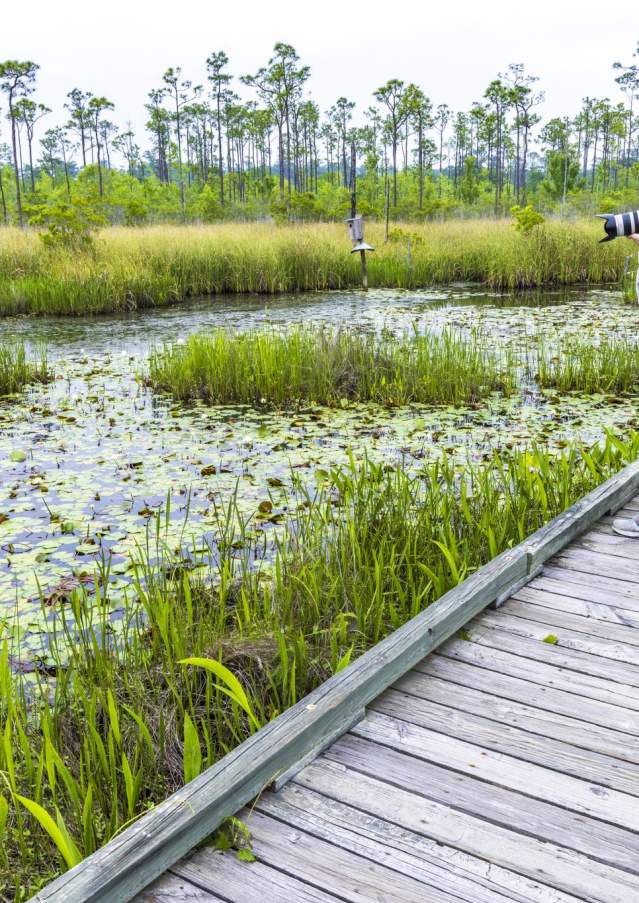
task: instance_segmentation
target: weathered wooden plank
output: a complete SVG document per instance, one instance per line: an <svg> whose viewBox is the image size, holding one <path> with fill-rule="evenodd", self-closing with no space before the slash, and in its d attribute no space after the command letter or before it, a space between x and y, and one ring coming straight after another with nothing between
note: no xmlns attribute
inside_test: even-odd
<svg viewBox="0 0 639 903"><path fill-rule="evenodd" d="M467 712L474 713L506 725L512 725L542 736L556 738L569 744L598 752L612 759L639 764L639 743L632 735L589 723L584 730L584 723L577 718L530 706L523 703L504 698L482 690L411 671L397 681L395 687L402 692Z"/></svg>
<svg viewBox="0 0 639 903"><path fill-rule="evenodd" d="M400 844L388 843L399 830L389 822L382 822L351 807L347 807L298 786L287 788L277 797L267 793L256 802L255 811L274 818L290 828L294 828L415 880L423 886L422 894L430 896L433 891L471 903L504 903L504 897L498 888L476 880L459 870L446 867L442 858L419 855L421 837L412 835L416 843L410 847ZM345 821L342 813L345 807L351 822ZM376 821L381 830L371 829L370 825ZM251 827L253 815L247 815L247 824Z"/></svg>
<svg viewBox="0 0 639 903"><path fill-rule="evenodd" d="M528 637L543 642L548 637L557 637L556 645L569 649L577 650L607 660L630 665L634 670L639 664L637 657L637 647L588 633L572 630L542 621L511 615L505 608L499 611L499 621L492 619L488 613L478 626L495 627L519 636Z"/></svg>
<svg viewBox="0 0 639 903"><path fill-rule="evenodd" d="M577 700L571 693L542 686L526 680L510 676L435 654L417 665L415 671L472 687L529 705L567 715L573 716L578 712L580 720L586 723L597 724L637 736L637 720L636 713L618 706L583 697Z"/></svg>
<svg viewBox="0 0 639 903"><path fill-rule="evenodd" d="M574 548L592 551L616 557L620 557L632 562L639 562L639 545L635 539L626 538L614 533L597 532L593 530L585 534L573 543Z"/></svg>
<svg viewBox="0 0 639 903"><path fill-rule="evenodd" d="M440 653L449 657L478 664L483 667L561 689L580 695L639 711L639 674L628 674L628 664L594 656L506 631L492 625L473 623L466 628L469 640L474 648L461 647L462 640L450 640L439 649ZM538 663L552 668L537 667Z"/></svg>
<svg viewBox="0 0 639 903"><path fill-rule="evenodd" d="M407 873L408 863L405 856L400 866L397 852L389 848L383 864L373 858L370 847L360 839L359 854L310 834L259 811L241 812L240 817L247 823L251 832L253 851L260 861L306 884L313 886L342 900L359 903L363 900L391 900L398 903L416 903L426 896L435 903L455 903L459 899L454 895L425 884ZM375 844L376 854L381 855L381 844ZM418 863L412 862L412 870L416 872ZM204 858L206 850L197 856ZM292 898L279 896L279 900Z"/></svg>
<svg viewBox="0 0 639 903"><path fill-rule="evenodd" d="M378 841L384 846L409 854L411 859L416 857L428 870L428 882L456 894L465 900L469 892L472 903L484 900L484 889L489 890L491 898L498 890L500 903L504 901L502 894L515 903L573 903L575 898L534 881L517 873L433 840L421 834L308 789L296 783L291 783L275 797L267 793L257 801L257 808L286 822L335 842L336 830L344 831L345 842L350 842L352 832Z"/></svg>
<svg viewBox="0 0 639 903"><path fill-rule="evenodd" d="M521 789L527 795L581 814L639 832L639 806L634 796L582 780L569 775L475 743L471 743L376 711L370 711L364 720L354 727L352 733L371 741L428 761L445 763L448 768L498 786L517 791Z"/></svg>
<svg viewBox="0 0 639 903"><path fill-rule="evenodd" d="M59 903L73 899L74 903L119 903L130 899L211 832L267 786L313 752L317 753L338 736L366 704L410 667L446 639L527 572L527 553L520 546L499 556L337 674L138 821L118 837L40 891L39 902Z"/></svg>
<svg viewBox="0 0 639 903"><path fill-rule="evenodd" d="M577 615L597 621L604 621L630 627L635 629L639 628L639 599L635 609L621 608L610 604L585 600L552 592L528 585L510 596L516 601L525 602L558 611ZM594 626L594 631L598 633L598 627Z"/></svg>
<svg viewBox="0 0 639 903"><path fill-rule="evenodd" d="M484 820L487 825L499 825L520 835L525 835L585 854L605 865L637 872L637 852L639 841L636 832L620 826L588 817L524 793L484 781L474 776L455 771L425 757L417 757L349 733L323 754L325 758L455 810Z"/></svg>
<svg viewBox="0 0 639 903"><path fill-rule="evenodd" d="M601 601L605 601L611 595L615 597L630 597L635 600L638 592L633 584L607 576L587 574L565 565L557 565L558 559L554 559L543 567L543 576L536 578L535 585L540 581L551 580L558 585L557 591L559 591L559 584L568 586L567 591L572 593L581 598L592 598L591 594L596 591L601 593Z"/></svg>
<svg viewBox="0 0 639 903"><path fill-rule="evenodd" d="M505 614L534 621L550 627L562 628L570 631L600 638L605 638L618 644L625 649L625 654L629 657L622 660L639 664L639 631L631 626L622 625L607 621L599 621L595 619L574 614L565 613L556 609L536 605L513 599L504 604L503 609Z"/></svg>
<svg viewBox="0 0 639 903"><path fill-rule="evenodd" d="M260 861L249 864L238 860L234 851L218 852L210 848L204 848L185 859L179 861L172 867L171 872L211 891L219 893L227 903L281 903L285 901L305 903L333 903L342 899L302 881ZM259 841L254 852L259 853Z"/></svg>
<svg viewBox="0 0 639 903"><path fill-rule="evenodd" d="M136 903L225 903L224 900L181 878L168 872L139 895L136 899Z"/></svg>
<svg viewBox="0 0 639 903"><path fill-rule="evenodd" d="M364 754L359 762L352 749L358 738L348 736L330 749L331 762L325 755L299 773L295 782L335 799L383 818L387 812L392 812L396 824L505 868L512 870L591 903L627 903L639 890L639 878L629 872L614 868L580 853L550 841L544 842L532 836L537 824L525 826L528 833L518 833L503 824L514 825L521 821L521 810L515 806L497 822L450 807L424 795L439 793L440 788L429 781L426 764L386 749L377 761ZM608 833L610 826L594 821L595 829L590 837L594 847L605 856L609 846L604 838L598 847L596 837L600 825ZM383 779L397 774L397 756L409 760L408 768L401 762L403 789ZM622 846L612 848L633 870L637 860L625 854ZM360 765L377 769L381 774L373 775L360 770ZM485 817L492 817L494 806L488 805ZM352 762L351 768L339 761L339 757ZM553 826L548 824L546 833L552 833ZM502 798L506 791L498 791L498 796ZM460 776L460 783L469 780Z"/></svg>
<svg viewBox="0 0 639 903"><path fill-rule="evenodd" d="M618 580L622 580L635 585L639 585L639 567L634 561L630 561L608 554L585 550L568 546L557 555L555 560L557 564L578 570L582 573L603 576L612 576Z"/></svg>
<svg viewBox="0 0 639 903"><path fill-rule="evenodd" d="M633 765L619 761L584 748L571 745L557 739L538 735L517 727L498 723L479 715L436 703L395 690L389 689L372 702L370 710L498 752L506 751L508 755L537 765L635 796L639 796L639 770Z"/></svg>
<svg viewBox="0 0 639 903"><path fill-rule="evenodd" d="M621 507L633 497L639 484L639 462L634 462L607 481L575 505L570 508L537 533L526 542L529 557L528 572L532 572L571 540L585 531L602 516Z"/></svg>

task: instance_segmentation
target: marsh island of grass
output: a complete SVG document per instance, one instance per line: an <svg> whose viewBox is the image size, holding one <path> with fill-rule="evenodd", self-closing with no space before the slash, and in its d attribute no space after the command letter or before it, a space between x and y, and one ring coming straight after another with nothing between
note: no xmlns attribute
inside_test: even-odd
<svg viewBox="0 0 639 903"><path fill-rule="evenodd" d="M446 329L439 335L425 334L358 334L346 329L299 327L285 331L263 330L232 334L225 330L191 335L184 344L175 344L152 351L149 362L149 381L155 388L169 392L179 400L201 399L212 404L243 404L281 408L312 404L335 407L349 401L370 402L387 406L406 405L410 403L456 405L471 404L496 391L509 395L515 390L516 374L512 358L488 347L488 338L476 332L467 338Z"/></svg>
<svg viewBox="0 0 639 903"><path fill-rule="evenodd" d="M10 395L19 391L29 384L39 382L46 382L53 378L47 364L46 353L43 349L37 354L28 354L23 341L10 340L0 340L0 397Z"/></svg>

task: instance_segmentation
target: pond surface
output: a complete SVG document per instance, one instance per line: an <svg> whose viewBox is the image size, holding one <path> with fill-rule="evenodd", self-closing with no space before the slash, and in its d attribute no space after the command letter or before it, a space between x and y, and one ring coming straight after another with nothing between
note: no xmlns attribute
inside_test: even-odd
<svg viewBox="0 0 639 903"><path fill-rule="evenodd" d="M253 515L261 501L271 498L274 508L259 526L270 530L286 515L285 498L294 471L312 482L352 454L393 461L402 459L416 468L423 459L443 452L461 459L486 455L491 449L538 441L561 448L574 438L595 441L607 427L623 431L639 427L637 398L556 396L525 385L515 399L494 397L474 408L412 406L391 411L368 405L348 405L337 411L317 408L285 413L261 412L247 408L184 406L152 393L142 382L150 346L182 339L191 332L218 326L241 329L304 323L342 325L357 329L440 330L446 326L489 333L497 343L526 343L526 336L542 333L550 342L567 333L599 335L639 330L639 309L623 303L620 294L612 291L565 291L508 299L463 286L442 290L315 294L271 299L242 297L199 301L170 309L80 320L54 318L0 321L0 338L19 335L34 346L45 342L56 379L50 385L30 387L19 396L0 402L0 612L26 656L42 652L43 622L57 617L55 603L80 583L90 584L97 560L110 559L113 599L130 584L130 559L162 513L162 533L171 548L191 547L191 555L208 554L219 514L236 491L240 511Z"/></svg>

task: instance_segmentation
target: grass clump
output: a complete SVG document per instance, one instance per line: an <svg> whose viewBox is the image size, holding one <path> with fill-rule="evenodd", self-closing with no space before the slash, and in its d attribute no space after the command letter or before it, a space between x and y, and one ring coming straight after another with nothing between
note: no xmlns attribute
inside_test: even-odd
<svg viewBox="0 0 639 903"><path fill-rule="evenodd" d="M190 336L184 344L167 345L151 352L149 368L149 381L154 388L167 391L180 400L201 399L214 404L254 404L280 408L303 403L338 406L346 400L374 402L385 405L400 405L412 402L455 405L472 403L499 389L508 394L514 390L516 375L512 359L488 348L487 340L478 333L468 339L446 329L440 336L412 334L398 338L392 335L358 334L345 329L296 327L286 331L256 330L235 334L223 329Z"/></svg>
<svg viewBox="0 0 639 903"><path fill-rule="evenodd" d="M47 382L52 378L47 364L46 353L43 349L38 359L32 361L28 358L24 343L19 341L6 341L0 340L0 397L18 392L27 384L37 382Z"/></svg>
<svg viewBox="0 0 639 903"><path fill-rule="evenodd" d="M14 673L7 639L0 649L0 897L24 899L79 855L87 855L114 836L122 827L217 759L371 645L408 620L505 548L511 547L639 454L639 433L624 443L613 437L591 449L570 449L554 457L537 448L498 455L483 463L457 468L444 458L415 473L368 462L322 473L318 492L299 484L287 502L289 526L273 541L256 520L241 522L234 507L220 512L210 581L194 577L162 549L160 523L136 562L134 586L116 633L110 628L107 566L97 577L91 599L85 585L69 592L68 602L58 601L65 625L48 637L48 653L31 674ZM59 828L57 844L43 825L42 809Z"/></svg>
<svg viewBox="0 0 639 903"><path fill-rule="evenodd" d="M353 288L361 287L360 263L351 255L343 224L328 224L278 226L256 223L189 226L120 227L101 230L87 248L46 247L36 230L0 229L0 315L29 314L82 315L169 305L193 296L230 293L273 293ZM620 241L601 247L596 222L544 222L525 235L512 228L512 221L475 220L394 227L391 241L385 242L382 224L368 223L367 238L377 251L369 256L369 284L373 287L408 288L465 281L482 283L494 289L514 290L541 286L617 282L624 272L625 249Z"/></svg>
<svg viewBox="0 0 639 903"><path fill-rule="evenodd" d="M639 391L639 340L633 336L613 336L601 338L595 342L577 337L563 342L556 348L540 346L538 358L538 381L542 387L553 388L561 392L576 391L586 394L609 393L634 393Z"/></svg>

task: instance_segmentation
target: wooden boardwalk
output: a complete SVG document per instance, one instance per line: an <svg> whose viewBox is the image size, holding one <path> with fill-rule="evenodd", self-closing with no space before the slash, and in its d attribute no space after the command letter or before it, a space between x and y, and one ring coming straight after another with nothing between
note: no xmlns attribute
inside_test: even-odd
<svg viewBox="0 0 639 903"><path fill-rule="evenodd" d="M256 861L250 865L205 846L176 863L136 898L139 903L285 903L328 903L332 901L370 901L394 903L504 903L510 901L545 903L639 903L639 542L615 536L606 515L543 564L543 570L499 607L486 609L367 704L365 715L275 792L267 791L237 814L250 828ZM639 513L639 496L634 496L621 513Z"/></svg>

